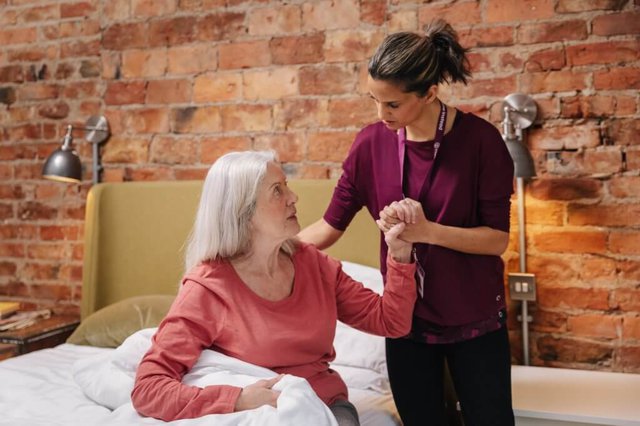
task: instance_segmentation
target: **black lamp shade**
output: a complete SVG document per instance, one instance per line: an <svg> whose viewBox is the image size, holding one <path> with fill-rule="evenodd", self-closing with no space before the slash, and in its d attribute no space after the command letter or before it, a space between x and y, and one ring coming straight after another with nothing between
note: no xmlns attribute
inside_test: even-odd
<svg viewBox="0 0 640 426"><path fill-rule="evenodd" d="M80 182L82 177L82 168L81 161L77 154L74 150L63 147L55 150L46 161L43 168L43 177L52 180L75 183L76 182Z"/></svg>
<svg viewBox="0 0 640 426"><path fill-rule="evenodd" d="M506 139L505 143L514 163L514 174L516 178L528 178L536 176L536 173L533 159L527 147L517 139Z"/></svg>

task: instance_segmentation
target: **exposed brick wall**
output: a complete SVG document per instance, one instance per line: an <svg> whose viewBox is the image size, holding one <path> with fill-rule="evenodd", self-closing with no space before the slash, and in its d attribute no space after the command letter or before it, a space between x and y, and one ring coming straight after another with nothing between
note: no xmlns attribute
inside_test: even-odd
<svg viewBox="0 0 640 426"><path fill-rule="evenodd" d="M443 87L442 98L462 109L476 113L499 125L503 97L512 92L532 94L541 112L528 136L539 174L526 188L528 271L537 274L540 300L532 305L531 346L532 364L640 372L640 108L640 2L636 0L476 0L418 2L403 0L268 1L264 0L105 0L84 1L0 0L0 297L77 312L81 296L83 213L92 170L88 169L82 185L62 185L40 179L44 158L58 146L67 124L83 124L90 114L106 114L114 135L102 148L105 181L199 179L215 159L231 149L276 148L291 177L322 178L339 176L341 163L358 129L376 118L364 84L367 58L388 32L419 29L436 15L446 18L458 29L463 43L472 49L473 81L467 86ZM521 357L517 302L510 307L514 361ZM514 208L512 242L504 257L510 271L518 271L516 214ZM91 150L78 131L76 148L89 165Z"/></svg>

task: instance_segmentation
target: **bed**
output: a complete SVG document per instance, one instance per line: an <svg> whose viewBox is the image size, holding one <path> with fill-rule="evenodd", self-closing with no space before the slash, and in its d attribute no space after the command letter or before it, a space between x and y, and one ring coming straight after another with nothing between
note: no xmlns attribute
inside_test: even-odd
<svg viewBox="0 0 640 426"><path fill-rule="evenodd" d="M20 425L119 424L162 424L158 420L139 417L131 411L127 390L135 367L135 357L144 352L144 342L167 310L176 291L182 272L183 245L192 223L201 187L200 181L169 182L104 183L94 186L88 195L84 239L85 244L81 314L82 323L65 344L0 362L0 424ZM384 340L338 324L334 343L338 356L332 365L343 377L349 386L350 398L359 411L362 425L381 426L400 424L389 389L384 356ZM340 241L327 252L342 260L346 271L375 290L381 291L382 285L378 270L378 233L372 220L362 211ZM290 185L299 196L298 215L302 227L321 217L336 182L329 180L291 180ZM266 424L262 421L247 419L231 420L229 424ZM308 412L304 424L323 424ZM185 425L198 424L197 419L172 423ZM217 418L214 424L226 424L224 419ZM131 347L138 353L132 358L123 358L133 353Z"/></svg>

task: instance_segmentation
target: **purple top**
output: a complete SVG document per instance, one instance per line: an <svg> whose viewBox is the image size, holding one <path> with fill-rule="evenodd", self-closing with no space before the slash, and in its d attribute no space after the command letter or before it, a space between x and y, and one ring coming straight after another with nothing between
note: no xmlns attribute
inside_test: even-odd
<svg viewBox="0 0 640 426"><path fill-rule="evenodd" d="M433 159L433 144L408 141L405 162L405 189L407 194L421 201L427 219L444 225L468 228L484 226L509 232L510 197L513 191L513 162L498 130L488 122L472 114L458 111L453 128L444 137L436 159ZM414 310L414 325L411 337L428 342L443 343L465 340L500 328L504 321L505 306L503 277L504 265L500 256L468 254L431 244L415 244L418 258L426 274L423 299L419 297ZM345 230L361 207L366 206L373 218L378 220L380 210L392 202L402 199L397 134L379 122L368 126L359 132L343 165L343 172L324 217L328 224L339 230ZM380 256L381 272L385 276L387 247L381 232Z"/></svg>

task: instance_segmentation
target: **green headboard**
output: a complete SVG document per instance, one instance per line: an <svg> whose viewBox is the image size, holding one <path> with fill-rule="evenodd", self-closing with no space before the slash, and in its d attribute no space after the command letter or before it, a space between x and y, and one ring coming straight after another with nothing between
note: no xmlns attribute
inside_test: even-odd
<svg viewBox="0 0 640 426"><path fill-rule="evenodd" d="M85 224L82 311L82 318L105 306L129 297L150 294L175 294L183 271L184 244L192 226L202 185L201 181L173 181L167 182L100 183L90 190L87 202ZM340 241L326 252L340 259L377 267L379 266L379 232L367 211L362 209ZM336 180L290 180L289 185L299 196L297 207L300 224L304 227L320 218L324 212L333 192Z"/></svg>

